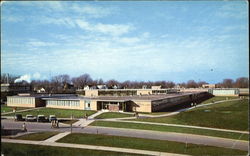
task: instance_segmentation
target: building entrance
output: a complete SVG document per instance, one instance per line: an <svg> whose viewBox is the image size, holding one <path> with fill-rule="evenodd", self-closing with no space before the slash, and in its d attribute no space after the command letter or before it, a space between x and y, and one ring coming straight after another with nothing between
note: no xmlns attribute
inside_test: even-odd
<svg viewBox="0 0 250 156"><path fill-rule="evenodd" d="M98 101L97 104L97 110L102 110L117 111L128 111L127 108L128 102L122 102L106 101Z"/></svg>

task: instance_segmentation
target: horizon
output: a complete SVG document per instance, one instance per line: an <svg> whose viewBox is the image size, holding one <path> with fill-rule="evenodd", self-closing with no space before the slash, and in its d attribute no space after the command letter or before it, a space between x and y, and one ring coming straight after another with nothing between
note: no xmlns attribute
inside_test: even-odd
<svg viewBox="0 0 250 156"><path fill-rule="evenodd" d="M120 81L172 81L176 83L188 82L188 80L205 81L212 84L220 82L224 79L229 78L234 80L240 77L248 77L249 73L248 30L248 4L244 1L201 1L181 2L177 1L135 2L64 2L55 1L51 2L21 2L1 2L2 7L1 48L1 73L9 73L13 75L30 75L31 79L48 79L55 75L67 74L71 77L76 77L87 72L94 79L101 78L105 81L112 79Z"/></svg>

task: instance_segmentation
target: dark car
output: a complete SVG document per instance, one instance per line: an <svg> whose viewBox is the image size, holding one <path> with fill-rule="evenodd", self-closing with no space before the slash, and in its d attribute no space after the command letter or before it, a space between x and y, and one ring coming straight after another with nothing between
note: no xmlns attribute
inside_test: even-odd
<svg viewBox="0 0 250 156"><path fill-rule="evenodd" d="M21 114L16 114L14 118L15 121L24 121L24 120Z"/></svg>
<svg viewBox="0 0 250 156"><path fill-rule="evenodd" d="M47 122L48 121L44 115L38 115L37 117L37 121L40 122Z"/></svg>

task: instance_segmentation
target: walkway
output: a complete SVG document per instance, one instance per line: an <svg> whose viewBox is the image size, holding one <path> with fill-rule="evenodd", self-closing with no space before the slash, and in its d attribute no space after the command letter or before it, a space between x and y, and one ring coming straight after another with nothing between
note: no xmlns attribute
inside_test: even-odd
<svg viewBox="0 0 250 156"><path fill-rule="evenodd" d="M68 135L69 134L71 133L69 132L62 132L64 133L60 133L51 137L44 141L47 142L55 142L60 139Z"/></svg>
<svg viewBox="0 0 250 156"><path fill-rule="evenodd" d="M10 143L26 144L37 145L50 146L57 147L76 148L94 150L104 151L119 152L126 153L141 154L157 156L186 156L188 155L170 153L154 151L144 150L133 149L123 148L114 147L102 146L87 145L79 144L62 143L43 141L35 141L23 140L5 139L1 139L1 142Z"/></svg>
<svg viewBox="0 0 250 156"><path fill-rule="evenodd" d="M87 117L89 118L87 119L80 118L79 121L76 122L72 125L75 126L86 127L87 126L93 122L95 121L94 118L99 115L105 112L99 111L97 112L96 113L91 115L92 116Z"/></svg>

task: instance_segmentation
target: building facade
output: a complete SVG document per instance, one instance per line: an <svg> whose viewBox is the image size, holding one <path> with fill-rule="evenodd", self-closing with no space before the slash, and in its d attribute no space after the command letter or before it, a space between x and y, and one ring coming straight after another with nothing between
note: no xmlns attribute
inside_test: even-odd
<svg viewBox="0 0 250 156"><path fill-rule="evenodd" d="M65 109L87 110L122 111L129 112L133 111L140 112L152 112L159 111L166 108L181 104L187 102L191 103L195 102L200 98L208 96L206 92L194 93L163 94L147 95L122 96L94 96L90 97L86 96L65 96L60 95L48 96L40 96L42 95L36 96L7 96L7 105L15 107L43 107Z"/></svg>

